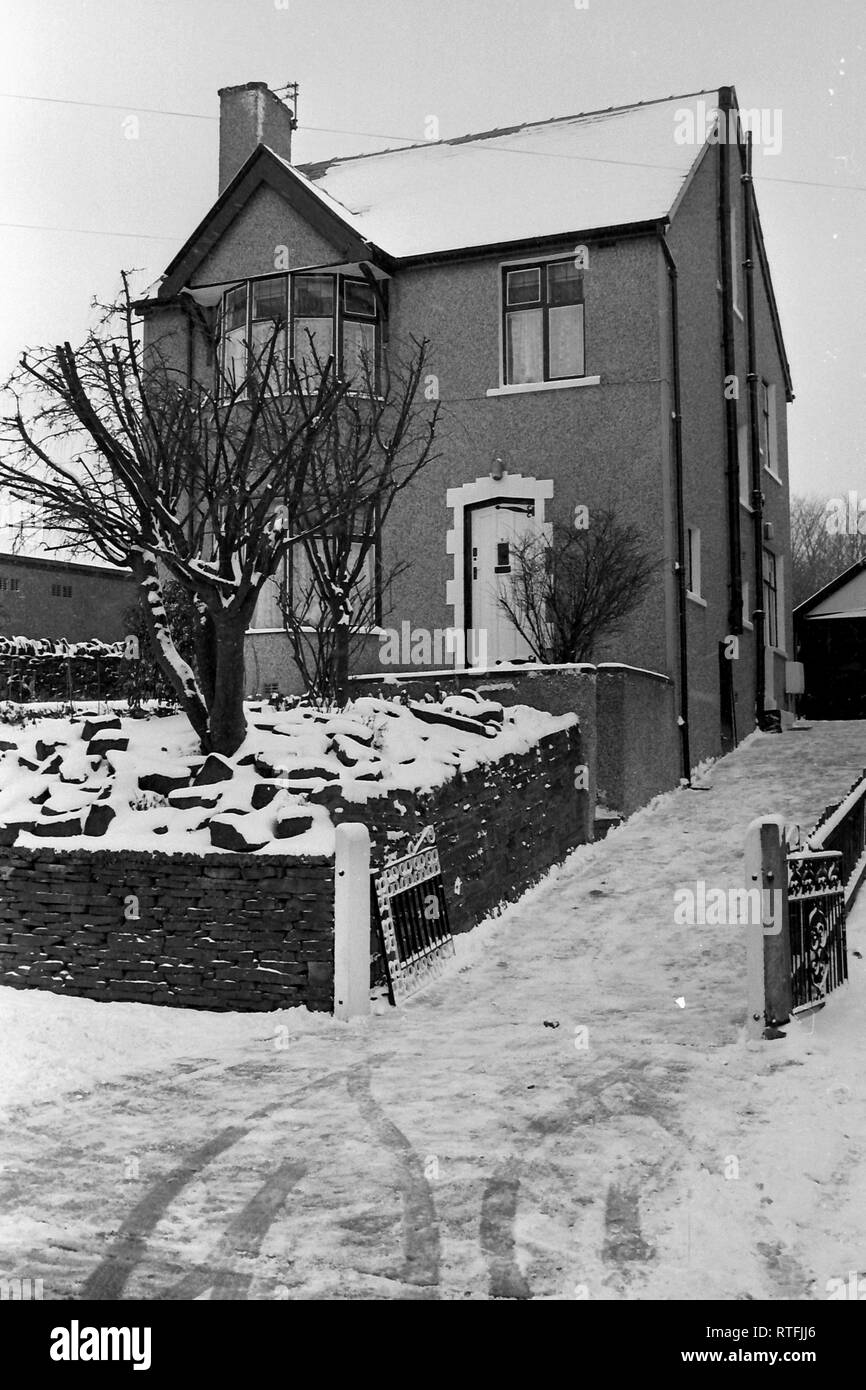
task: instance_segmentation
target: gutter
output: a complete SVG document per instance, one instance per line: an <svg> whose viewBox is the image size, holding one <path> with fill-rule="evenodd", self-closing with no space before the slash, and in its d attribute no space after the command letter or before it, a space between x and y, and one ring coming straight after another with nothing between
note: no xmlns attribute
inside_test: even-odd
<svg viewBox="0 0 866 1390"><path fill-rule="evenodd" d="M658 219L555 233L528 238L510 239L403 256L389 256L394 269L410 268L458 260L462 262L509 254L520 256L525 252L554 249L563 246L569 247L576 242L596 243L600 241L612 242L640 237L657 235Z"/></svg>
<svg viewBox="0 0 866 1390"><path fill-rule="evenodd" d="M730 580L728 622L729 634L742 634L742 577L740 552L739 473L737 438L737 401L725 391L726 453L726 472L728 523L728 557ZM719 164L718 226L720 253L720 280L722 288L722 332L723 374L725 381L736 376L730 222L731 213L729 147L725 139L718 142ZM730 129L731 111L736 112L731 88L721 88L719 92L719 110L725 122L726 131Z"/></svg>
<svg viewBox="0 0 866 1390"><path fill-rule="evenodd" d="M764 728L766 685L765 661L766 637L766 615L763 603L763 497L760 449L758 387L755 314L753 247L754 237L753 215L752 134L748 131L746 147L746 172L741 177L745 201L745 271L747 338L747 372L749 411L751 498L754 526L753 543L755 586L755 604L752 615L755 635L755 711L758 728Z"/></svg>
<svg viewBox="0 0 866 1390"><path fill-rule="evenodd" d="M657 235L668 271L670 290L671 322L671 348L674 404L672 414L674 441L675 518L677 551L676 568L679 648L679 718L682 776L687 784L691 785L691 767L689 721L689 691L688 666L685 532L683 490L683 461L680 360L678 319L678 273L676 264L661 227L657 227Z"/></svg>

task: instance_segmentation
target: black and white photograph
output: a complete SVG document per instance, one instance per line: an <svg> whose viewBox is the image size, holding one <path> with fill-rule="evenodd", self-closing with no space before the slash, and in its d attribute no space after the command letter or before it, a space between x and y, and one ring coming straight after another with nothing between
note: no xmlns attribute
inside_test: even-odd
<svg viewBox="0 0 866 1390"><path fill-rule="evenodd" d="M219 1322L187 1303L554 1302L624 1370L725 1363L824 1367L856 1346L853 1315L823 1305L866 1300L866 781L866 12L856 0L1 0L0 32L0 1320L29 1374L195 1372L199 1328L220 1372ZM292 1310L260 1311L262 1369L290 1375L280 1350Z"/></svg>

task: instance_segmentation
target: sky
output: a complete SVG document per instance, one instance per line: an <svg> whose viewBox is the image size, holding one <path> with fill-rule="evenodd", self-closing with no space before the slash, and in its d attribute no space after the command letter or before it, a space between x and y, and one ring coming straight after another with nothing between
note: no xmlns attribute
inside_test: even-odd
<svg viewBox="0 0 866 1390"><path fill-rule="evenodd" d="M755 147L756 190L797 399L788 412L791 490L833 496L866 487L866 5L856 0L545 0L0 0L0 377L6 378L24 346L82 338L92 316L91 301L115 296L124 267L154 281L217 196L218 88L259 79L274 89L299 83L299 125L292 152L298 163L422 140L434 115L442 137L728 85L735 85L741 106L767 109L782 139Z"/></svg>

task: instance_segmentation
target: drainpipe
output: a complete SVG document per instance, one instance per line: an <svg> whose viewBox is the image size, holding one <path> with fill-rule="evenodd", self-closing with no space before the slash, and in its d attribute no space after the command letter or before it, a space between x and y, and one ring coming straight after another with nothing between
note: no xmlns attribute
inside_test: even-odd
<svg viewBox="0 0 866 1390"><path fill-rule="evenodd" d="M681 397L678 315L678 274L675 261L665 238L663 230L659 229L658 236L668 271L670 290L672 370L673 385L674 479L677 558L676 567L679 646L679 725L681 750L682 778L691 784L691 770L689 724L686 583L686 554L683 491L683 463Z"/></svg>
<svg viewBox="0 0 866 1390"><path fill-rule="evenodd" d="M719 174L718 227L721 265L723 374L726 380L735 377L736 372L731 243L730 161L728 139L731 123L737 120L732 88L726 87L719 90ZM728 512L728 555L730 576L728 630L732 634L740 634L742 630L742 579L740 549L739 476L737 437L737 402L725 392L727 506Z"/></svg>
<svg viewBox="0 0 866 1390"><path fill-rule="evenodd" d="M752 132L748 131L746 148L746 173L741 177L745 201L745 269L746 291L748 374L751 492L754 528L753 540L754 552L755 598L753 613L756 675L755 684L756 719L759 727L764 727L765 709L765 642L766 618L763 602L763 501L760 447L758 385L756 341L753 249L754 239L754 200L752 166Z"/></svg>

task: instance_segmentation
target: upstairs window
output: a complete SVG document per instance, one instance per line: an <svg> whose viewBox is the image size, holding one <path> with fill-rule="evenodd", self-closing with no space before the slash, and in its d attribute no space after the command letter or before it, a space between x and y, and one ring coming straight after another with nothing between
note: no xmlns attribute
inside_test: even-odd
<svg viewBox="0 0 866 1390"><path fill-rule="evenodd" d="M759 430L760 434L760 448L763 467L774 476L778 476L778 455L776 421L776 387L763 379L760 384L759 402L760 410Z"/></svg>
<svg viewBox="0 0 866 1390"><path fill-rule="evenodd" d="M739 485L739 495L742 505L751 510L751 493L750 460L748 427L745 423L739 425L737 433Z"/></svg>
<svg viewBox="0 0 866 1390"><path fill-rule="evenodd" d="M373 288L367 281L334 274L306 273L279 275L250 281L225 292L222 302L219 358L226 391L239 384L247 373L251 353L259 361L276 333L275 357L278 363L277 389L285 389L290 351L302 378L315 388L316 378L315 358L323 366L330 356L336 357L337 369L351 380L363 377L363 363L368 363L374 383L377 375L378 329L377 297Z"/></svg>
<svg viewBox="0 0 866 1390"><path fill-rule="evenodd" d="M274 353L280 382L284 382L287 356L286 349L288 322L287 287L285 275L251 282L251 318L250 343L254 359L261 362L263 368L267 362L267 353L272 339L275 334Z"/></svg>
<svg viewBox="0 0 866 1390"><path fill-rule="evenodd" d="M702 597L701 588L701 533L699 528L689 527L687 531L687 572L686 576L687 590L690 595L696 598Z"/></svg>
<svg viewBox="0 0 866 1390"><path fill-rule="evenodd" d="M293 277L294 293L293 311L294 319L293 357L302 379L314 375L316 356L322 366L334 352L336 303L334 275L297 275Z"/></svg>
<svg viewBox="0 0 866 1390"><path fill-rule="evenodd" d="M232 388L241 382L245 376L247 361L247 286L243 285L228 291L223 300L222 341L222 369L228 386Z"/></svg>
<svg viewBox="0 0 866 1390"><path fill-rule="evenodd" d="M342 338L343 371L351 379L357 376L363 381L366 369L376 380L376 300L373 287L366 282L344 279L343 284Z"/></svg>
<svg viewBox="0 0 866 1390"><path fill-rule="evenodd" d="M504 379L507 386L578 378L585 375L583 274L574 267L573 259L503 269L503 305Z"/></svg>
<svg viewBox="0 0 866 1390"><path fill-rule="evenodd" d="M742 281L743 267L740 258L737 212L736 208L731 208L729 221L732 286L732 301L735 312L741 315L742 287Z"/></svg>

